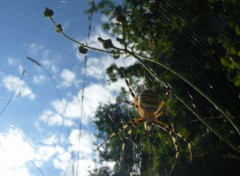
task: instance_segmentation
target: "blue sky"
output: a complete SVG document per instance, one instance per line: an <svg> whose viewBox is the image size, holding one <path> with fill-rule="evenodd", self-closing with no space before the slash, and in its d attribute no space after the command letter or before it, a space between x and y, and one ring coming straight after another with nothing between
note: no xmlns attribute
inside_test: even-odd
<svg viewBox="0 0 240 176"><path fill-rule="evenodd" d="M72 170L67 168L71 167L77 163L72 161L71 153L79 153L79 176L87 175L87 170L99 166L99 163L94 163L94 159L98 160L98 153L95 152L96 147L93 143L99 143L102 141L97 141L93 134L97 132L92 122L95 111L100 102L113 102L121 87L125 86L124 80L120 80L113 84L108 84L105 69L113 63L123 66L126 66L134 63L133 59L122 60L124 59L114 60L111 56L94 52L89 52L86 73L86 85L84 93L83 111L81 111L83 78L84 68L84 55L79 54L77 46L56 32L54 27L50 20L46 19L43 15L46 6L54 10L54 19L63 26L63 30L72 37L82 42L87 42L88 26L88 17L82 13L89 8L87 0L50 0L29 0L17 1L5 0L0 2L0 20L1 24L0 33L0 44L1 48L0 57L0 111L2 111L0 118L0 175L9 176L19 175L24 176L42 175L37 168L38 166L44 175L63 175L66 171L66 175L73 175ZM96 37L108 38L112 37L107 32L102 30L101 24L105 19L98 15L94 14L92 24L91 36L88 42L91 46L102 48ZM25 58L28 57L33 58L43 65L42 69ZM82 124L80 144L78 143L80 116ZM11 96L13 97L9 105L4 109ZM23 70L25 70L25 74L22 76ZM111 166L112 163L105 163Z"/></svg>

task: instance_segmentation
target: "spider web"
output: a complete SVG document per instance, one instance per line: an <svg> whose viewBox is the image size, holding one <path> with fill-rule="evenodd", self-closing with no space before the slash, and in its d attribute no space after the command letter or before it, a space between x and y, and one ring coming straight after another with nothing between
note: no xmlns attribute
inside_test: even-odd
<svg viewBox="0 0 240 176"><path fill-rule="evenodd" d="M96 112L98 104L113 104L117 110L112 114L107 114L109 122L103 122L104 129L110 133L134 118L139 116L134 106L127 102L134 102L123 79L119 79L116 83L106 84L109 78L98 70L104 70L113 63L125 68L132 65L136 62L136 58L127 58L121 57L116 61L109 55L89 51L88 55L79 57L77 52L72 54L73 49L66 46L71 46L67 40L61 36L54 33L54 27L49 21L45 20L42 14L46 5L41 12L41 16L35 11L33 15L25 16L25 12L15 11L30 4L34 4L37 2L24 0L19 4L9 7L10 1L1 2L0 6L9 8L1 13L4 17L9 16L9 12L13 13L10 17L10 21L18 21L18 26L13 28L11 24L7 24L5 30L1 32L0 38L4 41L7 37L13 44L10 34L16 34L16 38L23 35L29 45L32 40L19 27L29 24L30 29L39 31L34 35L38 36L43 33L48 33L44 42L49 43L49 39L53 37L57 42L56 47L49 48L56 53L45 57L48 53L39 48L38 54L25 51L23 56L19 50L15 59L18 64L14 66L9 66L8 70L3 69L1 76L11 73L18 76L21 84L21 74L33 90L42 89L45 94L39 94L42 99L47 99L44 103L37 98L34 103L39 104L45 104L53 109L52 105L60 102L60 109L51 110L52 113L60 114L65 124L58 125L48 119L46 124L39 120L41 115L50 110L42 106L38 108L39 113L32 115L29 109L24 116L33 118L37 121L31 122L27 128L19 121L15 114L9 114L9 109L13 112L21 112L15 107L26 103L30 108L35 106L27 104L28 100L20 99L23 95L16 97L16 93L22 86L18 86L9 92L5 91L2 95L0 119L2 123L1 127L7 128L8 124L13 124L26 133L28 137L32 139L32 143L40 148L47 147L53 147L49 144L43 145L39 137L44 130L44 135L49 135L49 131L55 134L63 134L64 137L58 136L58 142L52 145L62 146L63 152L56 153L46 161L31 157L32 166L27 167L31 173L43 175L55 174L70 175L84 175L83 169L88 167L91 171L102 166L109 166L116 174L119 170L112 166L118 162L121 146L116 146L115 155L110 156L109 160L103 162L99 157L99 152L94 151L99 143L104 139L92 137L101 133L96 130L92 110ZM154 90L161 100L165 95L167 89L172 90L172 95L164 109L167 111L160 120L175 127L180 133L189 138L192 144L193 156L193 165L188 167L195 176L201 173L196 166L196 160L199 148L206 153L213 150L207 149L212 139L226 141L219 144L227 146L227 154L231 154L233 158L238 156L229 145L237 146L239 141L235 138L231 139L228 134L236 133L235 123L239 117L239 88L232 88L233 80L223 82L214 80L211 73L196 71L193 66L199 62L199 58L192 57L192 53L183 52L185 48L176 52L173 64L170 59L163 57L154 63L143 57L143 65L138 62L140 70L135 70L135 74L129 77L134 92L137 96L145 88ZM156 127L152 127L151 132L146 135L142 124L137 127L133 129L132 135L126 143L123 161L130 164L125 167L129 175L142 175L143 168L152 168L152 158L159 160L159 168L168 176L170 166L174 161L175 151L169 134ZM226 40L230 34L224 29L228 16L214 16L214 12L209 21L207 31L202 28L197 29L190 25L193 16L199 13L199 9L190 9L182 6L174 1L166 1L166 5L159 5L157 16L165 22L171 30L171 15L175 15L189 28L184 33L183 38L176 47L181 48L181 42L187 42L194 46L199 55L207 52L212 41L206 39L209 30L213 38L219 35ZM115 36L99 29L99 20L103 17L96 13L95 21L89 19L90 26L79 27L84 18L78 16L78 10L70 10L77 6L81 7L82 3L71 2L67 1L57 1L53 7L55 20L61 22L66 33L76 33L72 35L84 42L88 41L88 45L103 48L97 41L97 37L114 39ZM175 175L187 175L186 167L189 157L186 144L178 139L180 160L177 162ZM73 89L66 91L69 82L63 85L60 71L65 68L77 74L76 82L70 85ZM43 87L39 84L35 87L34 79L32 75L36 76L45 75L45 80L50 83ZM74 105L78 105L80 112L77 117L71 117L66 112L70 105L75 112ZM37 70L34 64L26 60L26 55L44 67ZM123 142L128 130L114 137ZM16 67L20 70L19 65L24 66L26 73L16 73ZM202 7L214 10L210 4L203 2ZM176 101L185 109L177 111L177 105L173 106ZM2 69L9 60L4 54L5 61L0 64ZM174 79L167 79L163 73L174 75ZM160 147L163 154L159 158L156 154ZM69 151L71 155L67 160L63 160L64 154L69 155ZM55 102L47 97L51 95L55 95ZM179 74L184 70L192 76ZM93 138L94 145L85 142ZM53 166L56 172L50 170L48 165ZM226 112L230 119L226 118L222 111ZM223 90L232 90L231 95ZM226 74L225 70L220 70L220 74ZM217 153L210 156L217 159ZM105 98L97 98L103 93ZM89 153L85 152L88 148L92 148ZM151 169L144 173L150 175ZM225 123L225 129L219 127ZM215 65L221 64L213 60ZM126 90L121 92L121 86ZM194 128L202 129L196 132ZM74 51L79 50L75 45ZM196 136L203 142L197 141ZM33 13L29 9L26 13ZM6 46L10 47L10 44L6 42ZM87 161L90 165L84 165ZM232 60L235 65L239 64ZM239 73L239 66L236 72ZM223 97L220 93L225 93ZM26 106L21 108L26 110ZM36 124L40 125L37 129ZM144 73L141 72L144 67ZM52 119L57 116L51 116ZM87 159L90 155L91 159Z"/></svg>
<svg viewBox="0 0 240 176"><path fill-rule="evenodd" d="M188 114L190 117L181 117L183 121L186 121L185 125L189 127L189 133L191 133L191 126L205 126L206 134L212 134L216 135L215 137L220 138L227 145L234 150L238 152L236 140L237 142L238 135L232 140L227 137L226 131L230 131L239 134L238 124L236 124L236 120L239 116L236 110L239 109L238 88L232 89L233 80L225 80L224 82L211 73L199 72L192 67L199 62L200 58L193 57L190 53L184 52L185 47L180 50L181 46L181 42L188 42L196 48L196 52L203 53L209 50L209 46L213 45L212 41L208 37L209 32L213 38L219 35L224 39L228 39L229 33L225 30L226 21L228 20L228 16L218 16L214 11L216 7L214 7L207 3L201 3L202 7L212 9L213 13L209 16L210 20L208 22L207 27L199 26L199 28L192 26L190 22L192 17L196 14L198 14L200 9L189 9L178 4L172 1L166 1L164 5L159 5L158 17L171 27L171 23L170 18L172 14L177 14L179 19L180 20L184 21L185 25L188 26L187 31L184 31L183 38L176 47L175 58L175 64L163 56L161 62L149 62L139 61L145 69L147 74L144 78L148 82L156 82L162 92L166 92L166 88L170 88L173 94L173 99L175 98L183 104L192 114ZM161 71L164 72L169 72L178 78L177 83L159 77ZM133 175L135 173L141 175L141 159L130 167L134 170L129 169L129 172ZM114 127L109 131L112 131L138 115L129 115L127 120L121 120L118 126L113 119ZM142 85L138 84L133 87L137 95L141 92L141 88L149 85ZM222 98L218 98L223 89L230 90L234 92L231 96L225 92ZM132 139L133 154L138 148L142 148L140 143L134 143ZM179 126L171 116L169 113L167 122ZM191 74L191 78L186 75L181 75L181 69ZM224 69L220 70L219 69L220 75L227 75ZM138 150L137 154L134 154L135 158L131 158L138 160L140 154ZM217 66L221 64L212 58L212 62ZM226 124L224 131L217 125ZM156 132L160 137L162 136L161 132ZM179 85L179 80L183 82L182 86ZM182 166L182 170L177 172L185 173ZM163 169L168 170L167 166L163 166ZM232 60L233 64L236 65L238 64ZM239 68L237 68L236 73L239 73ZM229 99L225 101L222 101L223 98ZM185 13L185 11L191 12L190 14ZM137 76L142 74L136 73ZM142 8L140 4L138 8ZM152 149L152 153L154 153L154 149ZM168 151L166 151L166 155L168 155ZM143 57L143 60L148 57ZM198 170L194 173L197 174ZM136 84L139 81L135 81Z"/></svg>

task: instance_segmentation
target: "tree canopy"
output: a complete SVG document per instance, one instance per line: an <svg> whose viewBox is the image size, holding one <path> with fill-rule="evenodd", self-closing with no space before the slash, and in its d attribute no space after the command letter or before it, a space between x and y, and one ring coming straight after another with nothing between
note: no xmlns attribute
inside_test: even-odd
<svg viewBox="0 0 240 176"><path fill-rule="evenodd" d="M135 92L139 95L141 86L137 82L136 78L144 78L144 84L163 98L167 89L171 88L172 96L165 106L166 112L159 120L172 125L191 141L193 153L193 159L190 164L187 144L178 140L180 155L172 175L208 175L236 175L239 171L239 114L240 102L239 98L240 78L239 70L240 66L240 15L238 11L240 7L240 1L234 0L191 0L176 1L160 0L145 1L141 0L125 0L119 3L108 0L102 0L95 5L94 9L110 19L102 25L104 29L110 31L123 46L123 48L127 48L131 56L136 57L137 61L134 65L127 67L119 67L114 64L108 68L107 72L112 82L124 77L129 78ZM147 134L142 125L133 130L130 139L127 143L120 168L116 167L113 175L128 175L137 170L143 175L167 175L175 158L175 150L169 134L156 127L152 128L151 132ZM118 97L116 103L100 105L96 113L95 125L99 131L98 138L103 139L133 118L139 116L134 107L128 104L128 91L127 86L123 84L124 89ZM101 159L105 161L114 161L118 163L122 143L127 131L109 140L100 153ZM107 175L111 173L108 168L104 167L98 170L92 171L90 175ZM219 136L212 132L217 131ZM222 138L227 139L227 143ZM230 146L234 146L235 150Z"/></svg>
<svg viewBox="0 0 240 176"><path fill-rule="evenodd" d="M182 135L190 140L193 156L192 162L189 161L190 157L187 145L175 134L177 141L173 140L169 134L155 125L148 133L141 124L132 130L131 136L127 129L122 131L106 142L99 151L101 161L116 161L116 166L113 172L106 166L91 171L90 175L164 175L168 175L175 161L176 155L175 142L179 148L179 156L171 175L197 175L201 176L220 175L235 175L239 173L240 135L239 125L240 91L240 42L239 38L240 34L240 0L185 0L181 1L157 0L146 1L142 0L124 0L118 3L110 0L101 0L96 4L91 0L91 8L86 12L91 14L98 12L110 19L102 25L104 29L116 36L116 41L120 43L121 47L114 46L112 40L99 37L98 41L102 43L104 49L95 48L79 42L66 35L62 29L61 25L56 23L53 19L53 11L46 8L44 15L52 20L58 32L79 45L79 52L83 54L87 53L89 49L111 54L114 59L122 59L122 62L130 56L136 59L136 63L127 67L122 67L112 64L106 71L111 82L127 77L135 94L139 96L144 86L156 93L161 101L166 96L166 92L170 92L170 97L163 108L164 113L157 119L174 128ZM119 128L125 128L129 121L141 115L136 110L136 106L132 105L132 99L128 99L130 94L127 85L122 85L122 90L117 98L116 103L102 104L97 109L94 122L98 131L97 138L103 140ZM118 161L122 149L122 144L126 140L126 144L122 162Z"/></svg>

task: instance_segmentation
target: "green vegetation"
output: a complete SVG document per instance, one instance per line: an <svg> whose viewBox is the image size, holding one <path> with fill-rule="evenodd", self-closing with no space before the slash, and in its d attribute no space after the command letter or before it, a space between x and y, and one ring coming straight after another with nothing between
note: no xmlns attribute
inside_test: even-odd
<svg viewBox="0 0 240 176"><path fill-rule="evenodd" d="M163 98L168 89L172 91L172 96L165 106L166 110L171 109L158 119L172 125L182 134L190 139L193 152L193 159L190 164L188 150L185 143L178 140L180 155L172 175L192 175L207 176L234 175L240 171L238 167L240 158L239 135L239 117L240 101L239 97L240 87L240 16L239 12L240 1L235 0L195 0L191 1L185 0L181 1L157 0L153 1L135 0L125 0L120 4L116 4L109 0L102 0L97 4L93 4L88 13L95 11L107 16L110 20L103 25L104 29L112 32L118 42L122 44L121 48L114 46L111 40L98 38L104 49L95 48L82 44L65 34L59 26L53 19L53 11L47 8L44 14L53 22L60 33L81 47L81 53L85 54L89 49L110 54L116 59L128 59L119 56L131 56L136 59L136 63L128 67L118 67L115 63L106 70L112 82L124 77L128 77L137 95L141 91L135 78L144 78L144 84ZM169 134L155 126L148 135L141 124L138 128L134 129L130 139L126 144L123 160L120 167L116 166L113 175L129 175L134 165L139 164L141 175L167 175L175 158L175 149ZM103 140L118 128L132 119L139 116L133 106L127 105L128 90L126 85L122 85L124 88L119 95L115 104L106 104L100 105L96 113L95 125L99 131L97 137ZM121 146L124 136L121 134L109 140L100 153L101 161L114 161L118 163ZM91 172L91 176L104 175L109 175L109 169L105 166Z"/></svg>

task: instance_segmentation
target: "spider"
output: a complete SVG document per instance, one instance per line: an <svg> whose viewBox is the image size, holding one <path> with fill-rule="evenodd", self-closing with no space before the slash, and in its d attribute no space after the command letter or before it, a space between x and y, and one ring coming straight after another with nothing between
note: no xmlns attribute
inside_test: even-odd
<svg viewBox="0 0 240 176"><path fill-rule="evenodd" d="M138 113L141 116L129 121L129 122L118 129L114 132L101 143L97 148L97 150L105 143L110 139L115 136L120 132L121 132L126 129L129 128L128 132L122 145L122 150L120 156L120 162L122 161L123 151L124 153L125 144L126 140L128 140L132 132L132 128L133 128L137 127L140 123L144 123L145 131L149 132L153 124L159 127L163 130L169 133L173 142L175 149L176 152L175 157L175 161L172 166L170 172L169 176L170 175L174 168L179 155L179 148L177 144L177 138L179 138L183 140L188 145L190 156L190 163L192 159L191 146L191 145L186 138L175 130L172 125L169 125L159 120L156 119L165 113L164 109L163 111L162 109L165 104L169 98L170 94L167 90L166 95L164 99L160 102L156 94L152 91L148 89L143 90L140 94L138 99L135 95L127 79L125 79L126 84L132 97L134 101L134 104Z"/></svg>

